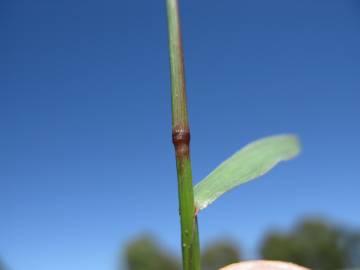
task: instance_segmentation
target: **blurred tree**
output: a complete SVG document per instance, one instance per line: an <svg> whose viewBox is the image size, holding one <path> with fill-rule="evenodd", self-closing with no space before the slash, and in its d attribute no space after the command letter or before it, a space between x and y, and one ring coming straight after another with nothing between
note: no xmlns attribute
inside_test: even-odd
<svg viewBox="0 0 360 270"><path fill-rule="evenodd" d="M264 259L280 260L294 262L312 269L327 270L334 270L346 267L347 250L341 243L341 235L340 231L321 220L311 219L304 221L297 225L293 231L288 234L275 233L273 232L268 234L263 242L261 249L261 254Z"/></svg>
<svg viewBox="0 0 360 270"><path fill-rule="evenodd" d="M240 260L240 253L237 247L230 241L224 240L220 240L222 241L217 241L211 244L204 249L202 256L202 270L218 270L219 268L232 263L239 262Z"/></svg>
<svg viewBox="0 0 360 270"><path fill-rule="evenodd" d="M2 262L1 260L0 263L0 270L5 270L6 269L3 263Z"/></svg>
<svg viewBox="0 0 360 270"><path fill-rule="evenodd" d="M349 267L355 268L356 267L360 267L360 232L344 231L342 233L342 241L341 241L343 246L346 251L346 266Z"/></svg>
<svg viewBox="0 0 360 270"><path fill-rule="evenodd" d="M127 270L160 270L164 269L169 270L180 270L180 265L177 259L168 254L159 248L155 241L151 237L147 236L142 236L128 244L125 251L125 257L127 265Z"/></svg>

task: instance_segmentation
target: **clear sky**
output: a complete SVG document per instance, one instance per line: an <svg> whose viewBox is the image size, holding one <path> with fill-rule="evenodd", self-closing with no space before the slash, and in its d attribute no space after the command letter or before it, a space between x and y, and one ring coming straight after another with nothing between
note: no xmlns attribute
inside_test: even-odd
<svg viewBox="0 0 360 270"><path fill-rule="evenodd" d="M122 245L140 232L151 232L175 253L179 253L179 235L177 190L174 155L171 139L171 120L169 71L165 1L125 1L119 0L89 1L1 0L0 6L0 257L14 270L100 270L113 269ZM223 234L232 237L242 246L248 256L253 256L265 230L275 227L287 228L302 216L320 214L336 222L350 226L360 227L359 202L360 178L359 166L360 110L360 3L356 0L232 0L226 1L182 0L181 5L190 120L192 136L192 154L194 181L199 181L219 163L248 142L269 135L289 132L299 134L303 144L303 154L295 160L282 164L269 174L229 193L200 214L200 234L202 245Z"/></svg>

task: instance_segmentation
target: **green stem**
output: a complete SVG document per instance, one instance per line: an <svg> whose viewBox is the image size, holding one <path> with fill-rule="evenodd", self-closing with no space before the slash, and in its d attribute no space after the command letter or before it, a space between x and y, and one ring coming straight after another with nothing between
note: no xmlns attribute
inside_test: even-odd
<svg viewBox="0 0 360 270"><path fill-rule="evenodd" d="M167 6L169 35L170 58L171 70L172 94L172 130L173 142L175 147L178 182L181 228L182 254L183 270L200 270L200 252L196 210L194 205L194 201L192 179L192 175L189 146L190 140L190 133L188 120L184 72L183 53L181 39L181 35L178 5L178 0L167 0Z"/></svg>

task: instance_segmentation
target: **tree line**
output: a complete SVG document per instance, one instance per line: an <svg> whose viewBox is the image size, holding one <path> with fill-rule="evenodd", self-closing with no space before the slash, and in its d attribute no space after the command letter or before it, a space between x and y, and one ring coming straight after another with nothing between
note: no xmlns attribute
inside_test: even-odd
<svg viewBox="0 0 360 270"><path fill-rule="evenodd" d="M260 258L270 260L279 260L291 262L299 264L314 270L337 270L360 267L360 232L354 231L348 229L340 228L320 219L306 219L296 224L289 232L273 231L268 231L261 242L259 249L259 254ZM123 258L126 262L127 270L157 270L161 269L172 270L181 270L181 265L179 259L162 248L158 244L154 239L149 236L142 236L128 243ZM216 270L223 266L243 260L241 250L234 242L225 239L214 242L205 247L202 256L202 270Z"/></svg>
<svg viewBox="0 0 360 270"><path fill-rule="evenodd" d="M286 232L272 230L267 232L260 244L258 252L260 258L270 260L278 260L292 262L309 268L315 270L337 270L355 268L360 268L360 231L352 230L339 227L320 219L306 219L297 223L290 231ZM147 235L143 235L131 241L127 244L121 257L125 262L126 270L181 270L180 259L167 251L159 245L155 239ZM228 239L221 239L208 245L203 249L202 256L202 270L217 270L223 266L244 260L243 254L237 244ZM0 260L0 270L8 270L1 261ZM117 269L124 270L122 265Z"/></svg>

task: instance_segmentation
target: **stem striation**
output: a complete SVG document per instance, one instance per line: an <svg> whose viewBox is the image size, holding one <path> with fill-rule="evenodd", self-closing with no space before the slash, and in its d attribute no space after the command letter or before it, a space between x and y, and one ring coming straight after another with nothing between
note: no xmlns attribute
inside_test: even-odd
<svg viewBox="0 0 360 270"><path fill-rule="evenodd" d="M178 6L178 0L166 0L167 6L170 57L171 73L172 95L172 138L175 149L177 170L181 228L182 254L183 270L200 270L200 254L198 230L196 211L194 204L194 200L192 178L192 173L190 157L190 133L188 119L185 83L183 54Z"/></svg>

